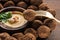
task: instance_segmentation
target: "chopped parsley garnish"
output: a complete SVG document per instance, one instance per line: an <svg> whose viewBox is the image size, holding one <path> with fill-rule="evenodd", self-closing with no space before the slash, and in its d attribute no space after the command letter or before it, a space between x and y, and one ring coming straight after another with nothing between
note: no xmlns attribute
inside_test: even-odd
<svg viewBox="0 0 60 40"><path fill-rule="evenodd" d="M11 12L2 12L0 15L0 21L2 21L6 22L7 20L8 19L12 17L12 16Z"/></svg>

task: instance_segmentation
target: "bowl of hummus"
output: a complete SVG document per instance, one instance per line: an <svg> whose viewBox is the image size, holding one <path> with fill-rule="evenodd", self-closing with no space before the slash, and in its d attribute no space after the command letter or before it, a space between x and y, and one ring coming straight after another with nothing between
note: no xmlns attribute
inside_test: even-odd
<svg viewBox="0 0 60 40"><path fill-rule="evenodd" d="M25 19L23 13L24 9L19 7L9 7L5 8L1 10L0 11L0 27L1 27L7 30L16 30L26 27L28 21Z"/></svg>

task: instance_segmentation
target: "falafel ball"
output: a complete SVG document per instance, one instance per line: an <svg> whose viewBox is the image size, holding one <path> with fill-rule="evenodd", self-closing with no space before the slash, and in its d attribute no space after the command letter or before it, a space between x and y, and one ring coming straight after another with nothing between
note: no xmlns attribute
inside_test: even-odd
<svg viewBox="0 0 60 40"><path fill-rule="evenodd" d="M44 24L50 28L52 30L54 30L56 26L56 21L53 19L46 19L44 22Z"/></svg>
<svg viewBox="0 0 60 40"><path fill-rule="evenodd" d="M24 36L23 33L16 33L12 35L14 37L18 40L22 40L20 39Z"/></svg>
<svg viewBox="0 0 60 40"><path fill-rule="evenodd" d="M9 37L8 37L4 40L17 40L17 39L11 36Z"/></svg>
<svg viewBox="0 0 60 40"><path fill-rule="evenodd" d="M42 1L44 0L30 0L30 3L33 5L38 5L44 2Z"/></svg>
<svg viewBox="0 0 60 40"><path fill-rule="evenodd" d="M5 33L0 33L0 38L3 40L8 37L10 37L10 35L8 33L4 32Z"/></svg>
<svg viewBox="0 0 60 40"><path fill-rule="evenodd" d="M29 21L30 21L34 20L36 13L35 11L31 9L28 9L23 12L24 14L24 18Z"/></svg>
<svg viewBox="0 0 60 40"><path fill-rule="evenodd" d="M29 33L27 33L27 35L26 33L22 39L23 40L36 40L36 38L33 34Z"/></svg>
<svg viewBox="0 0 60 40"><path fill-rule="evenodd" d="M54 17L56 16L56 12L55 9L48 9L47 11L51 13Z"/></svg>
<svg viewBox="0 0 60 40"><path fill-rule="evenodd" d="M31 5L26 9L29 9L38 10L38 7L34 6L35 5Z"/></svg>
<svg viewBox="0 0 60 40"><path fill-rule="evenodd" d="M43 25L41 26L37 29L38 34L40 38L45 38L49 37L50 33L50 31L51 31L49 27Z"/></svg>
<svg viewBox="0 0 60 40"><path fill-rule="evenodd" d="M43 3L39 5L39 9L41 10L45 10L49 9L48 5L44 3Z"/></svg>
<svg viewBox="0 0 60 40"><path fill-rule="evenodd" d="M3 6L0 2L0 10L3 9Z"/></svg>
<svg viewBox="0 0 60 40"><path fill-rule="evenodd" d="M28 33L32 33L36 38L38 37L37 32L37 31L32 28L27 28L24 32L24 34Z"/></svg>
<svg viewBox="0 0 60 40"><path fill-rule="evenodd" d="M14 6L15 5L13 1L9 1L5 3L4 6L5 7Z"/></svg>
<svg viewBox="0 0 60 40"><path fill-rule="evenodd" d="M16 5L23 8L27 8L27 4L26 3L22 1L23 2L20 2Z"/></svg>
<svg viewBox="0 0 60 40"><path fill-rule="evenodd" d="M35 30L36 29L40 26L43 25L42 21L38 20L34 20L32 24L32 26Z"/></svg>
<svg viewBox="0 0 60 40"><path fill-rule="evenodd" d="M4 32L5 33L0 33L0 37L9 37L10 35L8 33Z"/></svg>

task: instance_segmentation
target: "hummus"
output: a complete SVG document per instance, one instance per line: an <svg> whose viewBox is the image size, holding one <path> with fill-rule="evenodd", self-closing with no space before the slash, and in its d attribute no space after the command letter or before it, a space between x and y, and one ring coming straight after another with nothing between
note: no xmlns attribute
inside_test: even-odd
<svg viewBox="0 0 60 40"><path fill-rule="evenodd" d="M10 17L7 22L3 22L5 25L11 28L17 28L22 26L28 21L26 20L25 19L23 15L23 13L16 11L11 11L12 15L11 19ZM7 13L7 12L6 11L6 13Z"/></svg>

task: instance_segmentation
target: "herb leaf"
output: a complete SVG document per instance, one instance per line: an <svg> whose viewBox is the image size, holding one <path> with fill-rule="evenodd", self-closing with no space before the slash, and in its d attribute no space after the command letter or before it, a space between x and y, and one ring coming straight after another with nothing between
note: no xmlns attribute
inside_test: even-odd
<svg viewBox="0 0 60 40"><path fill-rule="evenodd" d="M2 12L0 15L0 21L4 21L5 19L5 21L10 18L12 17L12 16L11 12Z"/></svg>

